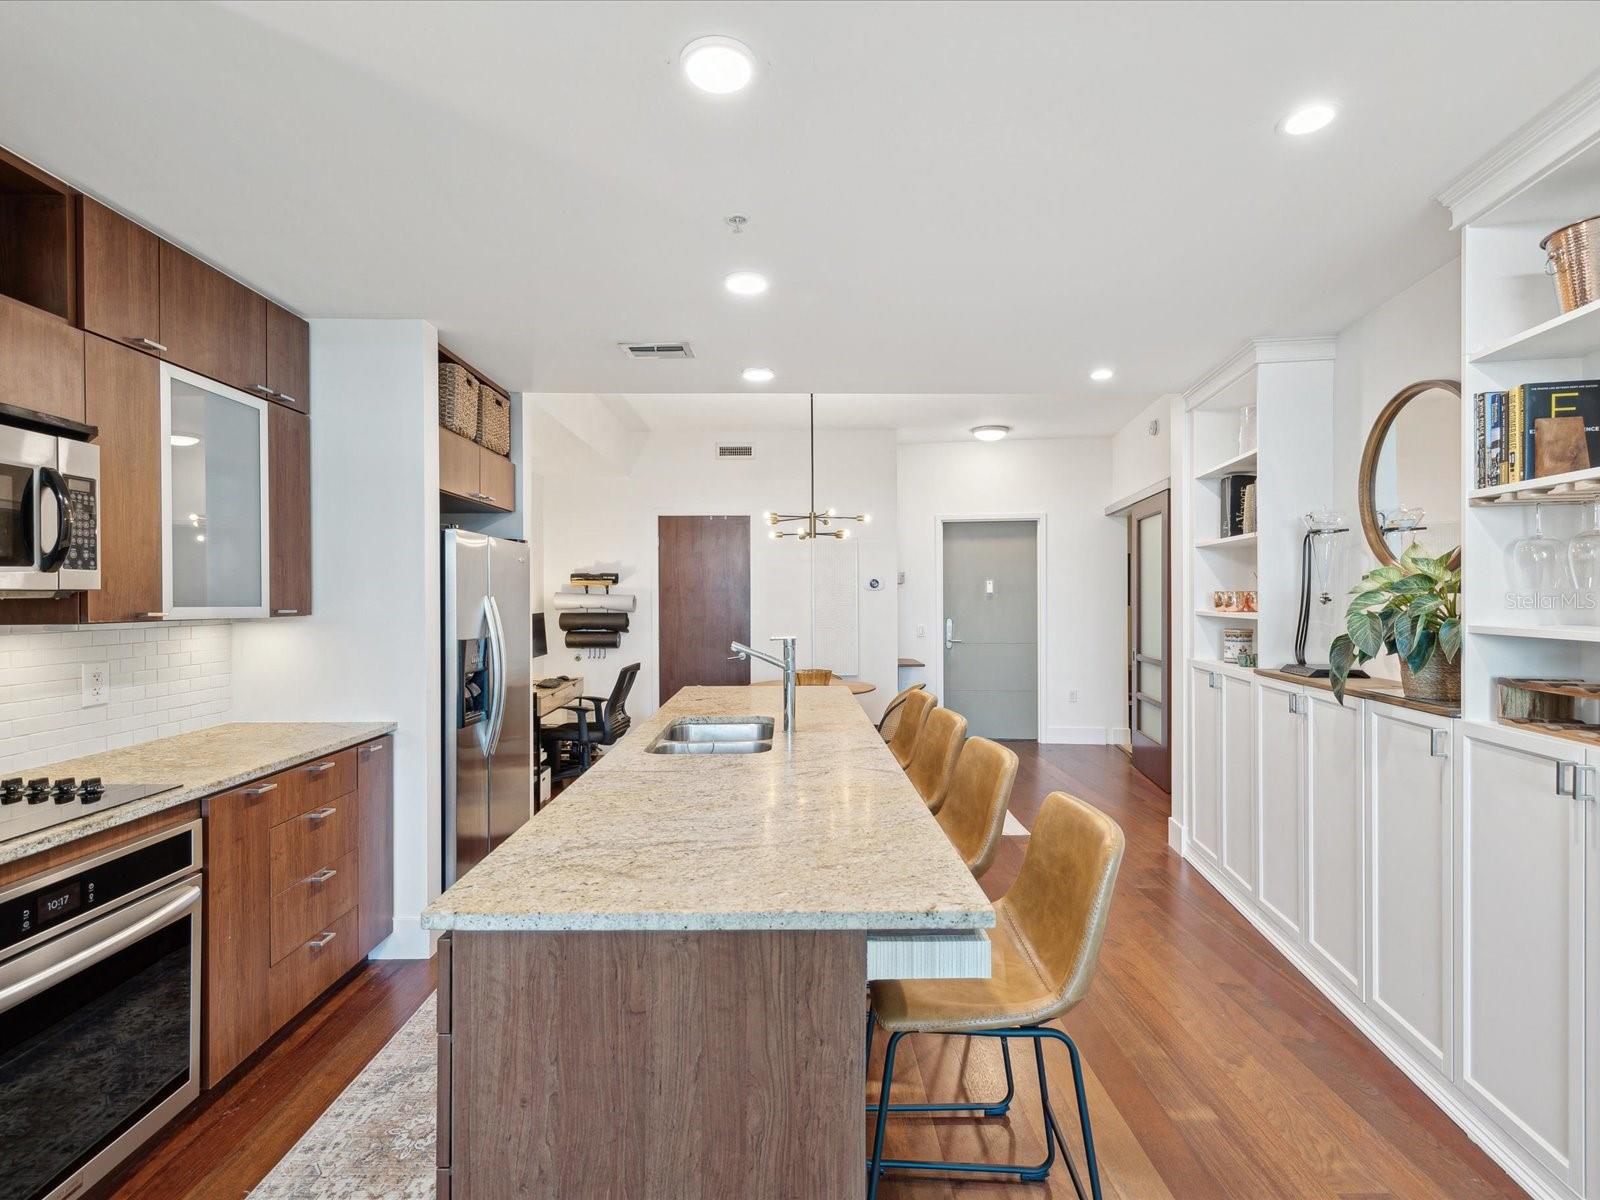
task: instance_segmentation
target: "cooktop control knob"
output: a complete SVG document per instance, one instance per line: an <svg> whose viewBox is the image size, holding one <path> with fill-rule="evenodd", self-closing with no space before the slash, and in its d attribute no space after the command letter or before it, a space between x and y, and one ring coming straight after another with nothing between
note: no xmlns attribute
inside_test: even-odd
<svg viewBox="0 0 1600 1200"><path fill-rule="evenodd" d="M57 804L64 804L72 802L76 797L76 780L71 777L65 777L56 781L54 787L54 798Z"/></svg>
<svg viewBox="0 0 1600 1200"><path fill-rule="evenodd" d="M80 798L86 803L98 802L104 795L104 788L100 777L90 777L84 779L79 787Z"/></svg>
<svg viewBox="0 0 1600 1200"><path fill-rule="evenodd" d="M23 781L20 777L16 777L0 781L0 805L8 805L17 803L23 800L25 794Z"/></svg>
<svg viewBox="0 0 1600 1200"><path fill-rule="evenodd" d="M29 804L37 804L44 803L50 799L51 795L50 782L48 778L38 778L29 781L26 797Z"/></svg>

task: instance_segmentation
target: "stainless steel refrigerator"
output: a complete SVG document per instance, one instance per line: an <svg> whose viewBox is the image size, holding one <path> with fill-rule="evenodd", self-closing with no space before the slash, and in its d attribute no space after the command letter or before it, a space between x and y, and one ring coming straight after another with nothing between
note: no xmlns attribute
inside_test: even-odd
<svg viewBox="0 0 1600 1200"><path fill-rule="evenodd" d="M443 530L442 562L443 690L443 882L447 888L524 823L532 812L534 753L532 739L530 555L528 544L455 529Z"/></svg>

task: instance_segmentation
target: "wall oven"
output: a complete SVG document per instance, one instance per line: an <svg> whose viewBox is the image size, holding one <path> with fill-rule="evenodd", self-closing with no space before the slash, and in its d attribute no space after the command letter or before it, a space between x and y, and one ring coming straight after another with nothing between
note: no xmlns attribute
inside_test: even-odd
<svg viewBox="0 0 1600 1200"><path fill-rule="evenodd" d="M100 588L99 448L86 440L97 433L93 426L0 405L0 596L45 595Z"/></svg>
<svg viewBox="0 0 1600 1200"><path fill-rule="evenodd" d="M198 820L36 876L0 891L0 1146L4 1147L0 1200L70 1200L97 1182L199 1094L202 834Z"/></svg>

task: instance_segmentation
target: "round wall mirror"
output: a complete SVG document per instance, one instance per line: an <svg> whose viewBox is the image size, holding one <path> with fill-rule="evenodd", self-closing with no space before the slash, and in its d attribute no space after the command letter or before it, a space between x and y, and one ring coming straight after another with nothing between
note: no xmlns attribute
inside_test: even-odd
<svg viewBox="0 0 1600 1200"><path fill-rule="evenodd" d="M1378 414L1366 443L1360 465L1358 487L1360 518L1366 541L1381 564L1395 564L1408 546L1418 542L1429 555L1438 556L1460 547L1462 494L1461 443L1462 406L1460 385L1456 381L1436 379L1412 383L1395 395ZM1458 551L1452 565L1460 565Z"/></svg>

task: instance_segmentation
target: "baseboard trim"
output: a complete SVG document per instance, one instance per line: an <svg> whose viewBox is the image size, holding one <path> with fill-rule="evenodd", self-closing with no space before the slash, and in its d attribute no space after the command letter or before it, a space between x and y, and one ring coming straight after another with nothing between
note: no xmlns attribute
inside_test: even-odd
<svg viewBox="0 0 1600 1200"><path fill-rule="evenodd" d="M1175 818L1169 816L1168 827L1168 842L1169 848L1181 855L1185 855L1185 831L1183 825Z"/></svg>
<svg viewBox="0 0 1600 1200"><path fill-rule="evenodd" d="M1546 1176L1541 1167L1525 1159L1519 1147L1481 1114L1432 1068L1413 1058L1408 1048L1335 981L1324 978L1311 959L1274 924L1240 897L1238 890L1217 867L1185 851L1184 858L1311 984L1322 994L1419 1089L1534 1200L1577 1200L1577 1195L1565 1185Z"/></svg>
<svg viewBox="0 0 1600 1200"><path fill-rule="evenodd" d="M423 928L418 916L395 916L393 933L376 947L369 957L373 959L426 959L432 956L435 934Z"/></svg>

